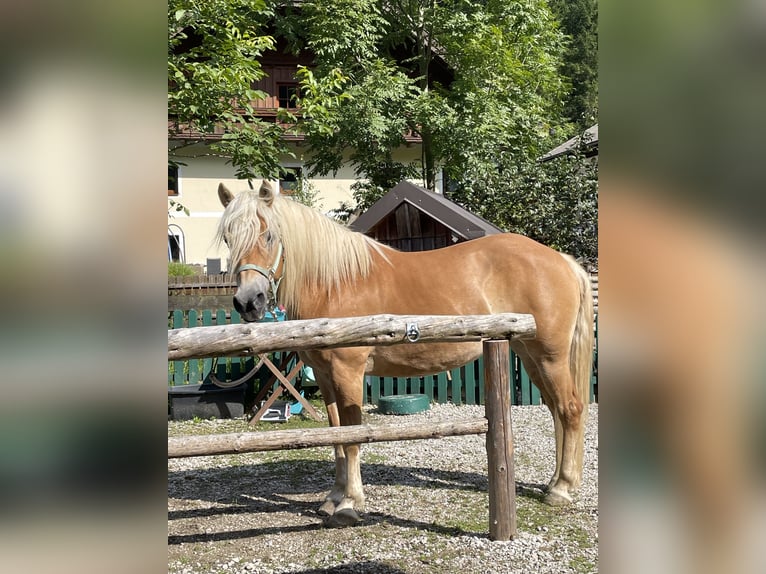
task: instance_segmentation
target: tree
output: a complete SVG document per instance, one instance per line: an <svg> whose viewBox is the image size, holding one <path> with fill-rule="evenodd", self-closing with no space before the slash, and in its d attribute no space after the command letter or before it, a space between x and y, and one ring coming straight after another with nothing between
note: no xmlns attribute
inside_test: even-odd
<svg viewBox="0 0 766 574"><path fill-rule="evenodd" d="M302 128L314 153L309 166L314 175L337 171L347 150L359 176L368 180L368 188L386 189L394 178L410 175L417 168L426 187L433 190L439 168L446 168L453 179L475 162L492 163L497 147L513 148L528 157L538 153L550 127L551 118L557 118L563 87L558 71L562 37L544 1L538 0L472 2L465 0L438 3L432 0L393 1L371 0L317 0L302 3L306 44L317 56L317 67L302 76ZM406 134L420 135L423 150L419 166L403 165L393 159L392 151L405 144ZM430 68L437 59L450 69L450 76L437 81ZM368 194L356 198L369 201Z"/></svg>
<svg viewBox="0 0 766 574"><path fill-rule="evenodd" d="M584 157L584 147L546 162L501 156L498 161L498 169L481 173L470 187L466 186L455 191L453 199L463 205L470 205L472 211L504 229L525 235L553 248L572 255L591 267L597 267L598 248L597 235L598 185L598 165L594 159Z"/></svg>
<svg viewBox="0 0 766 574"><path fill-rule="evenodd" d="M253 103L267 95L252 88L254 82L265 75L258 61L263 52L274 47L274 38L262 32L274 13L264 0L168 0L168 97L169 139L182 142L173 151L200 141L213 134L222 134L222 139L211 145L212 151L229 159L240 179L251 179L258 176L276 176L279 172L279 156L288 152L282 138L284 130L278 124L263 122L256 117Z"/></svg>
<svg viewBox="0 0 766 574"><path fill-rule="evenodd" d="M568 36L568 40L561 69L562 74L572 85L564 104L564 112L567 120L583 130L597 122L598 96L597 70L598 66L598 37L597 30L598 8L597 0L549 0L549 5L559 21L563 32Z"/></svg>
<svg viewBox="0 0 766 574"><path fill-rule="evenodd" d="M320 1L304 2L299 19L306 45L315 55L316 67L300 69L299 76L301 82L299 126L312 152L307 164L311 174L325 174L335 172L345 163L348 150L357 175L368 181L355 183L357 204L363 208L404 177L417 175L416 167L393 160L393 152L404 144L408 130L408 109L414 93L413 82L391 57L380 51L391 29L376 0L345 0L341 2Z"/></svg>

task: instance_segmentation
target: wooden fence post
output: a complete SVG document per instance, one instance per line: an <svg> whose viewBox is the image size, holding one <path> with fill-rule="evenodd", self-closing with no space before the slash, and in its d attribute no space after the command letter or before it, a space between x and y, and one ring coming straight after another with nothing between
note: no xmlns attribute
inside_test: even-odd
<svg viewBox="0 0 766 574"><path fill-rule="evenodd" d="M483 344L484 362L485 412L488 423L488 431L486 437L486 444L488 459L489 513L489 535L491 540L504 541L513 539L516 535L516 518L515 477L513 455L514 450L511 417L509 353L509 340L485 340Z"/></svg>

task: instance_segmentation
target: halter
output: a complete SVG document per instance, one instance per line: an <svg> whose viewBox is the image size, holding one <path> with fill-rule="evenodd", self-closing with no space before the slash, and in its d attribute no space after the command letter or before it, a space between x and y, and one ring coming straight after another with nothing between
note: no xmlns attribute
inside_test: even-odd
<svg viewBox="0 0 766 574"><path fill-rule="evenodd" d="M269 281L271 290L269 302L276 308L277 304L277 294L279 286L284 275L284 268L282 275L276 280L275 275L283 256L283 249L281 240L278 245L278 251L273 265L269 269L253 264L244 264L237 268L234 274L236 277L242 272L248 270L253 270L261 274Z"/></svg>

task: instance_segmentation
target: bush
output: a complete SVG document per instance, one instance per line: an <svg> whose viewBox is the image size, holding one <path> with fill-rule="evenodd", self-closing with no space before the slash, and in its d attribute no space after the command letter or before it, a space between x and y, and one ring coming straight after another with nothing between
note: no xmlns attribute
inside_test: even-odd
<svg viewBox="0 0 766 574"><path fill-rule="evenodd" d="M194 269L190 266L186 264L178 262L168 262L168 276L190 276L195 275Z"/></svg>

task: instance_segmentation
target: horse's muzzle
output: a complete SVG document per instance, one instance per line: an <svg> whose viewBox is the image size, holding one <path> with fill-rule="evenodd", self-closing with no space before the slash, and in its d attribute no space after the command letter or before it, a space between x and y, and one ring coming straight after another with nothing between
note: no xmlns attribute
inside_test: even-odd
<svg viewBox="0 0 766 574"><path fill-rule="evenodd" d="M240 288L235 294L233 298L233 304L235 309L246 322L253 322L261 320L264 317L267 305L267 295L262 291L257 291L250 289L244 289Z"/></svg>

